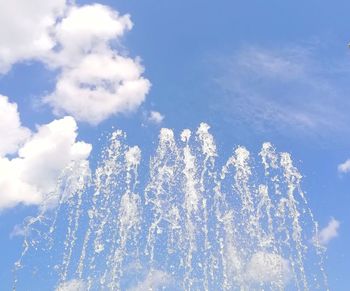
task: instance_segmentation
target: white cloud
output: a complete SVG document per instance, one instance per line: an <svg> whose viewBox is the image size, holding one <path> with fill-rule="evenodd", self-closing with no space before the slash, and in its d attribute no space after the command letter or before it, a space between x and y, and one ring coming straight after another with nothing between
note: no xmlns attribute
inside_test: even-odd
<svg viewBox="0 0 350 291"><path fill-rule="evenodd" d="M10 159L6 157L0 157L0 172L2 173L0 177L0 209L12 207L20 203L27 204L38 204L42 203L46 195L54 190L58 179L63 170L72 162L82 161L87 159L91 150L91 145L82 142L76 141L77 135L77 126L75 120L71 117L66 117L38 127L37 133L34 133L18 150L17 157Z"/></svg>
<svg viewBox="0 0 350 291"><path fill-rule="evenodd" d="M164 119L164 115L163 115L159 112L155 111L151 111L149 114L148 119L149 122L156 124L161 124Z"/></svg>
<svg viewBox="0 0 350 291"><path fill-rule="evenodd" d="M131 29L133 25L129 15L120 16L118 12L106 6L98 4L92 4L79 7L75 6L69 7L68 11L63 19L55 27L55 33L54 37L60 48L57 53L53 52L51 56L53 63L59 66L73 67L78 63L87 55L91 53L108 53L111 49L111 41L119 40L126 32Z"/></svg>
<svg viewBox="0 0 350 291"><path fill-rule="evenodd" d="M56 22L58 17L63 14L66 7L66 0L48 0L44 1L38 0L14 0L8 1L4 0L0 0L0 37L1 41L0 52L0 73L6 73L14 63L32 59L37 59L46 55L48 51L52 50L55 46L55 42L52 38L52 31Z"/></svg>
<svg viewBox="0 0 350 291"><path fill-rule="evenodd" d="M340 226L340 222L337 220L333 218L332 217L327 226L320 230L317 236L314 237L313 240L316 244L319 244L323 246L327 246L331 240L332 240L338 236L338 231Z"/></svg>
<svg viewBox="0 0 350 291"><path fill-rule="evenodd" d="M338 166L338 172L341 173L348 173L350 170L350 159L347 160L343 163L339 165Z"/></svg>
<svg viewBox="0 0 350 291"><path fill-rule="evenodd" d="M70 114L78 120L96 124L115 114L126 113L136 110L143 102L150 88L150 82L142 76L144 70L138 58L134 59L125 56L119 43L125 32L132 28L132 23L129 15L119 15L118 12L106 6L98 4L79 6L74 5L62 0L49 1L35 5L25 0L15 0L13 5L3 4L6 8L0 12L0 35L2 42L0 50L0 72L6 72L14 63L26 60L39 60L44 63L50 68L58 71L57 83L53 92L44 98L44 102L50 105L56 114L61 115ZM1 20L4 13L11 16ZM9 35L8 31L12 32L13 36Z"/></svg>
<svg viewBox="0 0 350 291"><path fill-rule="evenodd" d="M81 63L74 68L64 69L57 82L55 91L50 95L45 98L46 102L52 105L56 114L68 113L81 121L86 121L92 124L96 124L114 114L129 112L135 110L144 101L150 85L149 81L141 77L142 68L138 62L133 60L116 55L111 52L108 54L91 54L82 59Z"/></svg>
<svg viewBox="0 0 350 291"><path fill-rule="evenodd" d="M55 91L44 99L52 106L57 114L67 113L74 116L78 120L96 124L112 115L129 112L138 108L143 102L150 87L150 82L141 76L144 70L138 59L134 60L118 53L111 45L112 40L117 41L128 30L133 27L129 15L119 16L117 12L103 5L95 4L78 7L72 7L62 21L56 26L56 35L57 41L61 48L59 52L51 54L52 62L61 68L61 73L58 78Z"/></svg>
<svg viewBox="0 0 350 291"><path fill-rule="evenodd" d="M161 288L166 286L170 284L171 282L171 276L165 272L160 270L151 270L147 275L143 281L139 283L136 287L129 289L129 291L140 291L153 290L151 291L161 290Z"/></svg>
<svg viewBox="0 0 350 291"><path fill-rule="evenodd" d="M290 266L288 261L281 256L277 254L262 252L256 252L251 258L246 267L245 274L245 278L247 282L252 283L273 283L280 284L283 286L288 283L291 277L291 271Z"/></svg>
<svg viewBox="0 0 350 291"><path fill-rule="evenodd" d="M56 291L85 291L86 289L86 284L81 280L74 279L69 281L68 281L61 284L56 288Z"/></svg>
<svg viewBox="0 0 350 291"><path fill-rule="evenodd" d="M16 104L9 102L7 97L0 95L0 141L0 157L9 154L15 153L20 145L29 137L30 133L29 129L22 127L20 123L20 119Z"/></svg>

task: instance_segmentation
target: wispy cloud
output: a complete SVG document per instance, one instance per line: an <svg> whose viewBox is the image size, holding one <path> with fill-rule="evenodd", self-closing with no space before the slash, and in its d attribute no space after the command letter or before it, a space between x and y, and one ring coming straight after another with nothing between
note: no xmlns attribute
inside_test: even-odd
<svg viewBox="0 0 350 291"><path fill-rule="evenodd" d="M274 131L283 132L288 134L292 131L305 134L324 135L328 133L340 133L348 130L350 102L346 97L349 90L347 85L340 80L339 75L350 77L350 63L341 59L323 62L321 57L313 50L306 47L291 47L275 49L269 49L258 47L245 47L230 57L226 57L221 66L221 74L215 79L224 92L225 102L218 102L217 110L230 111L231 117L244 121L256 130L263 131Z"/></svg>

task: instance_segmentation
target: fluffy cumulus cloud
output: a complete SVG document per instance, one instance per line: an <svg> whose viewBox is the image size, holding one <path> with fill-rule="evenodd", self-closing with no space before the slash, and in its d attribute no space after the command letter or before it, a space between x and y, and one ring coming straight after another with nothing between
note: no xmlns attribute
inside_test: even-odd
<svg viewBox="0 0 350 291"><path fill-rule="evenodd" d="M71 117L66 117L38 127L37 132L31 134L18 150L16 157L0 156L0 172L2 173L0 177L0 209L12 207L20 203L27 204L38 204L42 203L46 196L54 190L57 184L58 179L63 170L73 162L83 161L87 159L91 150L91 145L83 142L76 141L77 135L77 126L75 120Z"/></svg>
<svg viewBox="0 0 350 291"><path fill-rule="evenodd" d="M44 1L38 0L33 0L29 1L23 0L14 0L8 1L4 0L0 0L0 36L1 40L0 53L0 73L6 73L14 63L32 59L38 59L47 55L55 46L55 42L52 37L53 29L58 17L62 16L67 6L66 0L48 0Z"/></svg>
<svg viewBox="0 0 350 291"><path fill-rule="evenodd" d="M274 283L283 286L287 284L291 277L291 271L290 266L288 261L281 256L277 254L262 252L256 252L251 258L247 265L245 273L245 278L247 282L260 284L263 283Z"/></svg>
<svg viewBox="0 0 350 291"><path fill-rule="evenodd" d="M0 156L3 156L7 154L11 154L15 153L20 145L29 137L30 133L29 129L21 126L19 114L16 103L10 103L7 97L0 95L0 141Z"/></svg>
<svg viewBox="0 0 350 291"><path fill-rule="evenodd" d="M21 125L17 105L9 101L7 97L0 95L0 173L0 209L11 207L20 203L27 204L40 204L48 193L52 192L62 171L72 162L86 161L92 147L88 144L77 141L77 127L76 120L97 124L112 115L130 112L138 108L143 101L150 87L150 82L142 76L144 70L138 58L129 58L120 44L121 39L133 26L129 15L121 15L116 11L107 6L96 4L77 6L74 1L66 0L29 1L24 0L0 1L0 36L2 44L0 48L0 74L6 74L14 64L27 61L41 61L49 69L57 72L57 82L53 91L45 96L43 101L50 106L57 115L72 115L38 127L35 133Z"/></svg>
<svg viewBox="0 0 350 291"><path fill-rule="evenodd" d="M66 16L56 27L56 39L60 46L60 50L52 55L52 63L62 68L54 92L44 99L54 108L55 113L68 113L80 120L96 124L114 114L129 112L137 108L144 100L150 86L150 82L142 77L143 69L138 59L135 60L121 55L112 47L112 41L116 41L128 30L132 29L132 23L128 15L121 16L116 12L105 6L96 4L80 7L71 7Z"/></svg>
<svg viewBox="0 0 350 291"><path fill-rule="evenodd" d="M39 60L43 62L50 68L58 71L57 82L54 90L44 98L44 102L50 105L57 115L70 114L78 120L96 124L113 115L132 111L137 109L145 99L150 87L150 82L142 76L144 70L138 58L134 59L126 56L121 51L119 42L125 33L133 27L129 15L119 15L118 12L106 6L98 4L79 6L60 0L50 0L46 5L29 5L26 0L15 0L13 5L4 4L5 10L0 11L0 20L2 15L8 13L16 16L3 21L2 30L0 27L0 37L5 40L0 51L0 72L7 72L12 64L25 60ZM39 7L40 13L35 10ZM8 31L12 32L11 36Z"/></svg>
<svg viewBox="0 0 350 291"><path fill-rule="evenodd" d="M73 6L69 7L65 16L54 28L55 33L54 36L55 41L60 45L60 49L52 57L52 61L58 65L71 66L77 63L88 54L94 52L98 51L102 53L111 50L110 41L117 40L124 35L125 32L131 29L133 25L128 14L121 16L115 11L106 6L98 4L93 4L80 7Z"/></svg>
<svg viewBox="0 0 350 291"><path fill-rule="evenodd" d="M329 243L332 240L338 236L339 226L340 228L340 222L334 218L331 218L327 226L320 230L317 236L316 235L313 239L316 244L326 247Z"/></svg>
<svg viewBox="0 0 350 291"><path fill-rule="evenodd" d="M140 77L140 73L142 68L138 62L114 54L112 52L101 54L90 54L83 59L76 67L65 69L58 79L55 91L50 95L45 98L45 101L52 105L56 114L69 113L79 120L91 123L96 124L114 114L129 112L137 108L144 100L149 87L149 82L145 79Z"/></svg>

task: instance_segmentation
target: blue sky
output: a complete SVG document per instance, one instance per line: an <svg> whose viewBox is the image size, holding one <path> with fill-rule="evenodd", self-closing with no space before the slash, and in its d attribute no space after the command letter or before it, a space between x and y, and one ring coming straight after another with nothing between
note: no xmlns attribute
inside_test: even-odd
<svg viewBox="0 0 350 291"><path fill-rule="evenodd" d="M62 141L62 149L47 156L61 155L68 160L88 159L92 144L92 159L99 154L101 145L97 140L114 127L126 130L130 144L142 144L148 152L161 127L173 128L178 134L183 128L196 128L201 121L209 123L221 153L228 156L235 145L243 145L253 152L258 152L263 142L270 141L281 151L289 151L304 177L302 184L311 208L322 229L334 219L340 224L332 224L324 233L327 247L325 264L331 290L347 290L350 265L350 227L349 204L350 165L343 164L350 156L350 98L350 50L348 46L350 27L348 13L350 6L349 1L283 1L192 1L98 1L106 6L102 12L118 11L119 15L97 29L92 42L78 29L74 35L75 24L89 25L89 20L77 18L66 27L39 21L40 17L59 18L65 7L64 1L48 1L47 7L41 7L40 1L34 0L32 8L28 8L25 1L16 0L0 19L0 94L9 98L2 98L0 134L0 158L9 160L21 154L18 150L27 146L28 150L21 153L28 159L21 167L28 172L41 166L36 159L42 142ZM29 214L35 213L41 192L52 187L38 183L46 168L38 169L38 177L29 177L27 182L38 187L26 196L13 197L19 189L11 190L5 185L13 176L3 174L9 169L0 164L1 175L5 177L0 184L0 207L0 243L1 247L0 274L0 289L7 290L11 284L11 267L21 251L21 237L11 235L15 227ZM83 88L93 88L103 73L85 68L102 65L113 63L106 84L101 86L102 93L94 97L109 96L100 107L91 101L86 110ZM137 82L137 86L117 96L111 87L120 80ZM66 128L67 132L47 134L46 126L55 119L60 120L59 128ZM49 38L38 44L35 31ZM92 4L92 1L76 1L76 7ZM88 58L87 46L96 54L96 59ZM71 91L60 91L59 82L70 87ZM63 164L55 161L54 172L59 171ZM71 114L77 121L61 118ZM52 27L58 27L52 40ZM70 155L64 152L67 146L74 147L69 149ZM19 178L12 183L17 185L23 180ZM119 104L114 103L115 98L122 100ZM115 50L121 58L116 61ZM95 31L91 25L86 31Z"/></svg>

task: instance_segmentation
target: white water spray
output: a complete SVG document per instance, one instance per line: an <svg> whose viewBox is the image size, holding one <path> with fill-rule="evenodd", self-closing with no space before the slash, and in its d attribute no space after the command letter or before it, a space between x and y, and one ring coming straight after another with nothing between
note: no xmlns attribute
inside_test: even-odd
<svg viewBox="0 0 350 291"><path fill-rule="evenodd" d="M302 176L295 167L289 153L278 153L270 143L265 143L256 159L242 146L237 147L226 161L217 152L216 144L207 124L202 123L194 135L189 129L183 131L178 140L171 129L161 129L158 146L147 170L139 147L126 145L126 134L119 130L111 134L108 146L103 150L100 163L92 175L87 164L73 165L62 175L56 191L40 209L38 217L28 219L24 226L26 234L22 256L16 264L14 290L28 290L28 286L54 286L58 291L73 286L81 290L328 290L327 283L322 261L322 249L312 244L311 238L317 237L317 226L300 185Z"/></svg>

